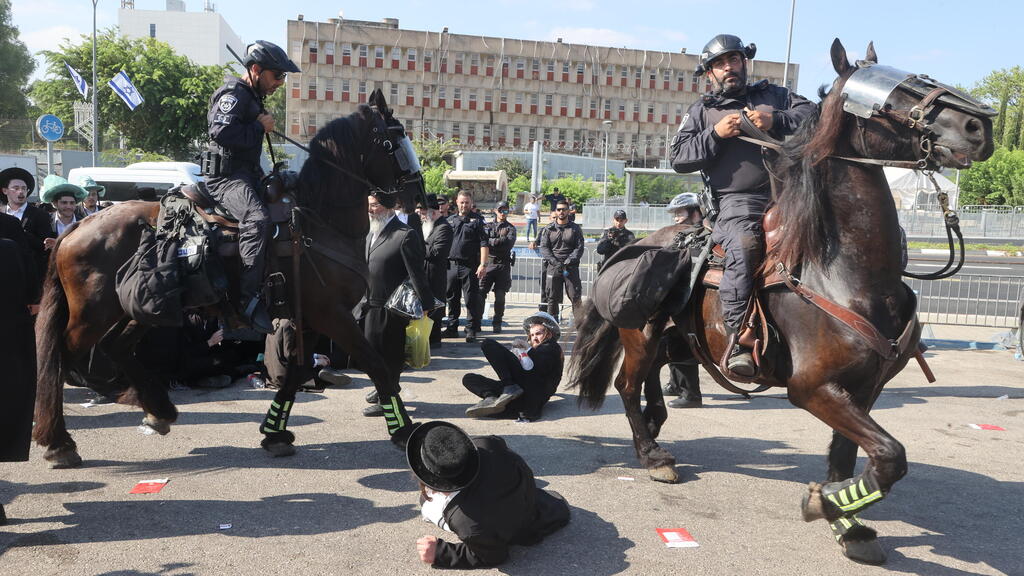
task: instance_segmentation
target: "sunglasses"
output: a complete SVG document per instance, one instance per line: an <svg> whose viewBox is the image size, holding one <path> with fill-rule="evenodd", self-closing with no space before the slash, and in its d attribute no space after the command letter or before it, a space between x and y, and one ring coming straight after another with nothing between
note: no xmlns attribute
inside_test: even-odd
<svg viewBox="0 0 1024 576"><path fill-rule="evenodd" d="M558 207L560 208L556 208L555 211L566 211L569 209L565 207Z"/></svg>
<svg viewBox="0 0 1024 576"><path fill-rule="evenodd" d="M288 72L281 71L267 70L267 71L272 73L275 79L279 81L284 81L287 76Z"/></svg>

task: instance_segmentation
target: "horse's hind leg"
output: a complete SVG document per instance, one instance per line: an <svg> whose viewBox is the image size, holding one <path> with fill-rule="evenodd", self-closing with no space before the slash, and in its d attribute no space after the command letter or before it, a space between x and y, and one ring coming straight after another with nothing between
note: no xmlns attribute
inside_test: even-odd
<svg viewBox="0 0 1024 576"><path fill-rule="evenodd" d="M615 381L615 386L623 401L627 419L630 424L636 451L642 466L647 469L651 478L659 482L674 483L678 481L678 475L675 470L676 460L670 453L659 446L652 436L647 420L641 411L639 398L642 384L648 375L655 351L649 339L641 331L621 330L620 333L625 353L622 365Z"/></svg>
<svg viewBox="0 0 1024 576"><path fill-rule="evenodd" d="M138 405L144 410L145 414L142 424L145 433L158 433L162 435L169 433L171 424L177 419L178 412L159 379L150 373L135 357L134 352L135 346L149 328L130 318L126 317L120 320L107 333L100 342L100 347L126 376L131 390L135 391L134 403Z"/></svg>

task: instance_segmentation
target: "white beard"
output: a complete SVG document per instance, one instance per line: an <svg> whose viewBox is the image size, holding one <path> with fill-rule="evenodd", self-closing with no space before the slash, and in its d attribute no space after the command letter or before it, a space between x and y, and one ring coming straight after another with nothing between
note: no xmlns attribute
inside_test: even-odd
<svg viewBox="0 0 1024 576"><path fill-rule="evenodd" d="M435 226L436 221L427 219L421 222L421 229L424 239L428 238L432 232Z"/></svg>
<svg viewBox="0 0 1024 576"><path fill-rule="evenodd" d="M369 219L370 229L370 238L375 238L380 232L386 223L393 214L395 212L388 210L390 211L385 211L379 214L371 214Z"/></svg>

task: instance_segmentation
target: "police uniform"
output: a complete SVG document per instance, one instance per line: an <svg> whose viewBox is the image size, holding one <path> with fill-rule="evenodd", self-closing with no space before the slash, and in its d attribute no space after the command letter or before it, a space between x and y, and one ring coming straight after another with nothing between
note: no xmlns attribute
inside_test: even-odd
<svg viewBox="0 0 1024 576"><path fill-rule="evenodd" d="M480 248L489 246L488 237L482 218L478 214L470 212L465 218L455 213L447 218L453 232L453 239L450 253L447 286L447 302L449 322L446 335L451 338L457 329L461 310L460 293L465 302L467 310L467 332L479 332L483 310L483 297L476 273L480 263Z"/></svg>
<svg viewBox="0 0 1024 576"><path fill-rule="evenodd" d="M700 169L706 182L714 192L719 202L719 212L711 239L726 249L725 268L719 291L726 324L736 330L741 325L752 289L754 271L763 259L763 233L761 220L770 199L770 177L764 165L760 146L735 138L722 139L715 133L714 126L728 114L743 113L744 108L772 113L771 137L781 138L795 132L801 122L815 113L816 105L786 89L763 81L748 86L742 94L707 94L689 108L672 143L673 168L682 174Z"/></svg>
<svg viewBox="0 0 1024 576"><path fill-rule="evenodd" d="M542 257L546 263L547 285L547 313L558 319L558 310L563 298L563 290L568 283L569 296L574 308L581 302L582 290L579 267L584 251L584 238L582 230L578 224L569 221L564 225L553 222L541 230L539 249Z"/></svg>
<svg viewBox="0 0 1024 576"><path fill-rule="evenodd" d="M218 173L207 180L207 185L214 198L239 220L239 253L243 266L240 290L242 297L241 306L251 306L251 299L259 294L264 275L266 247L270 239L269 213L258 190L263 173L260 164L265 129L257 119L263 108L255 90L239 78L229 77L221 87L213 94L208 114L209 136L212 142L211 147L222 156Z"/></svg>
<svg viewBox="0 0 1024 576"><path fill-rule="evenodd" d="M494 293L494 300L492 322L496 332L500 330L505 308L505 295L511 288L511 281L512 251L515 245L517 233L515 226L506 220L505 222L492 222L486 226L490 255L493 259L493 265L488 268L481 285L482 298L486 299L487 294L493 289Z"/></svg>
<svg viewBox="0 0 1024 576"><path fill-rule="evenodd" d="M604 256L601 262L598 266L598 270L619 250L625 246L635 241L635 234L624 227L620 228L613 226L605 230L595 249L596 253Z"/></svg>

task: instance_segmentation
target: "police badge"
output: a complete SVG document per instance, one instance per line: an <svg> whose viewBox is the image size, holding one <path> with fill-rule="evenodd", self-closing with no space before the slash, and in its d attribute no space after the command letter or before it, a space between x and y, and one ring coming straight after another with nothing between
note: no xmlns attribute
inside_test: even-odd
<svg viewBox="0 0 1024 576"><path fill-rule="evenodd" d="M225 114L229 112L233 109L237 102L237 98L230 94L224 94L220 99L218 103L218 107L221 112Z"/></svg>

